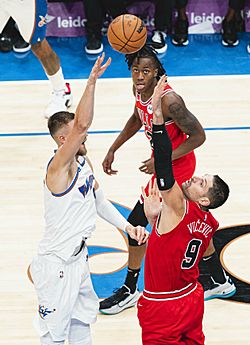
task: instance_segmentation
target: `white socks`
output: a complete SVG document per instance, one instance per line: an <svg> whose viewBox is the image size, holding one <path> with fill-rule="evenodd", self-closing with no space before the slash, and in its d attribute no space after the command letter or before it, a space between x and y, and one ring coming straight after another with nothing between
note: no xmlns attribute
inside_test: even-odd
<svg viewBox="0 0 250 345"><path fill-rule="evenodd" d="M58 71L53 75L49 76L48 74L47 76L50 81L52 85L53 91L57 93L60 92L64 92L65 88L65 82L61 66Z"/></svg>

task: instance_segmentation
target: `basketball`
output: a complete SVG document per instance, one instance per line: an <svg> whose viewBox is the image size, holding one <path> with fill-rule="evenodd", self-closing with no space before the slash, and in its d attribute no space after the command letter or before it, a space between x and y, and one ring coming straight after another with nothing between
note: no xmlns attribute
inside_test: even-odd
<svg viewBox="0 0 250 345"><path fill-rule="evenodd" d="M147 39L147 31L142 20L136 16L131 14L125 14L117 17L111 22L109 26L107 35L109 43L113 49L121 53L127 54L131 54L136 52L142 48L145 44Z"/></svg>

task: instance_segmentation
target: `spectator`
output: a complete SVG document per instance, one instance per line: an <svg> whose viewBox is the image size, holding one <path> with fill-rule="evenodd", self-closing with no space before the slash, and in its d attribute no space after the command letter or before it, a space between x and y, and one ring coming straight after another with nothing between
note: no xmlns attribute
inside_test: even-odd
<svg viewBox="0 0 250 345"><path fill-rule="evenodd" d="M174 27L172 39L172 43L177 46L184 46L188 45L189 41L188 40L188 29L189 25L188 18L186 12L186 8L188 1L189 0L176 0L177 19L176 20L174 24Z"/></svg>
<svg viewBox="0 0 250 345"><path fill-rule="evenodd" d="M241 10L243 9L245 2L244 0L229 0L228 6L228 10L224 19L222 23L222 44L226 47L234 47L238 45L239 44L239 40L237 36L237 32L240 29L238 24L242 24L243 20L241 14Z"/></svg>
<svg viewBox="0 0 250 345"><path fill-rule="evenodd" d="M85 0L84 3L87 21L86 25L87 33L87 43L85 47L86 54L100 54L103 50L102 37L101 32L105 15L107 12L114 18L129 11L127 7L133 4L136 1L126 0ZM164 53L167 49L167 45L165 40L167 36L167 32L169 31L171 22L171 17L174 5L174 0L154 0L151 2L155 3L155 29L151 41L153 48L159 53Z"/></svg>
<svg viewBox="0 0 250 345"><path fill-rule="evenodd" d="M87 39L87 43L85 47L85 52L88 54L99 54L103 51L102 36L101 30L103 25L106 12L109 12L112 17L114 18L122 14L122 13L126 13L125 2L117 0L84 0L84 5L87 22L86 21Z"/></svg>
<svg viewBox="0 0 250 345"><path fill-rule="evenodd" d="M171 23L171 19L174 6L175 0L169 0L171 1L166 0L162 1L163 0L155 0L155 13L155 31L153 32L152 39L152 45L155 50L159 53L164 53L167 49L166 36L167 38L167 32L170 32Z"/></svg>
<svg viewBox="0 0 250 345"><path fill-rule="evenodd" d="M13 18L10 18L7 23L2 33L0 41L0 51L2 51L7 52L12 50L12 49L17 53L24 53L30 50L31 49L31 45L25 41L24 40L20 34L20 33L17 27Z"/></svg>

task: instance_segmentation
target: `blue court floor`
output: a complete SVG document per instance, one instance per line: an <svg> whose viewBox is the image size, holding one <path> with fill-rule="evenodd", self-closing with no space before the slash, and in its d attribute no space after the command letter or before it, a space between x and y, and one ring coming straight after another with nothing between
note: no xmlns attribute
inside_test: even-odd
<svg viewBox="0 0 250 345"><path fill-rule="evenodd" d="M167 38L168 46L167 53L159 55L169 76L218 75L227 75L250 74L250 54L248 54L246 48L248 43L250 43L250 33L239 34L240 39L240 43L237 47L231 48L222 47L220 34L202 34L189 35L190 44L185 47L175 47L171 42L169 37ZM87 55L84 51L85 38L81 37L77 38L47 38L60 57L65 77L68 79L76 79L87 78L96 56ZM31 52L24 54L11 53L0 53L0 81L25 80L39 80L46 79L45 75L41 66ZM124 55L116 52L110 47L105 36L104 41L104 49L107 56L111 56L113 60L112 67L107 70L104 76L106 78L125 77L129 77L130 74L124 61Z"/></svg>

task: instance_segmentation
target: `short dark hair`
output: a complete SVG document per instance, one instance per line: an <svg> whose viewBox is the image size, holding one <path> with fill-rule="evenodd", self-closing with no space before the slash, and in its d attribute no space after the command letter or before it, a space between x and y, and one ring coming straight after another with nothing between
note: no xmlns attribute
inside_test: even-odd
<svg viewBox="0 0 250 345"><path fill-rule="evenodd" d="M158 58L157 56L157 52L149 45L144 45L140 50L132 54L126 54L125 56L125 60L128 66L129 71L130 70L135 59L136 59L139 61L140 58L150 58L154 60L157 70L158 68L157 80L159 80L162 75L166 74L166 72L162 64Z"/></svg>
<svg viewBox="0 0 250 345"><path fill-rule="evenodd" d="M65 111L61 111L54 114L49 118L48 123L48 128L51 135L53 137L58 130L63 126L66 125L73 120L74 120L74 113L69 112Z"/></svg>
<svg viewBox="0 0 250 345"><path fill-rule="evenodd" d="M228 198L230 190L229 191L229 187L218 175L214 175L213 183L213 187L210 188L208 192L208 196L210 201L210 205L207 207L210 209L214 209L219 207L225 203Z"/></svg>

